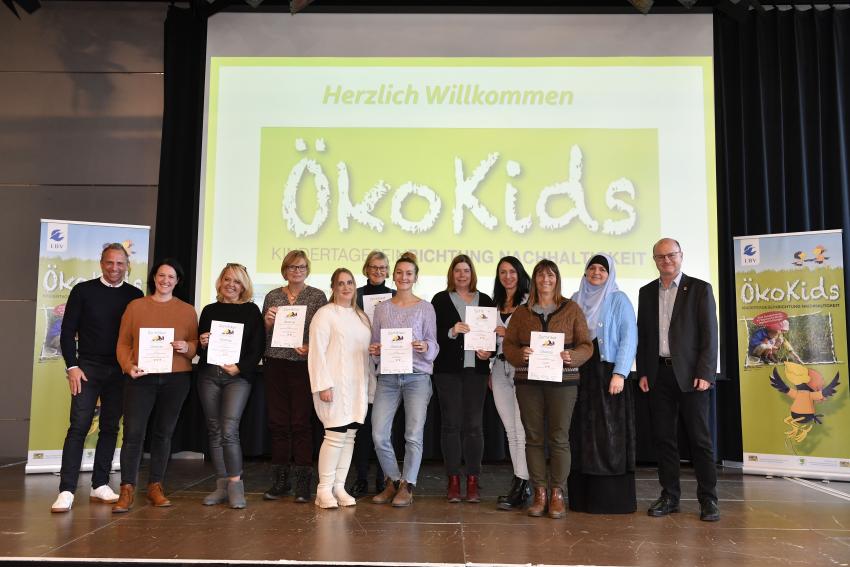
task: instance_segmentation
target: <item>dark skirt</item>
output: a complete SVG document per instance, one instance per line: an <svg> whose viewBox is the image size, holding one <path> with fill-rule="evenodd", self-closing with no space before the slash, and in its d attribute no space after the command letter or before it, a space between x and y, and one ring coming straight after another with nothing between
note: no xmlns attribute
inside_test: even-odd
<svg viewBox="0 0 850 567"><path fill-rule="evenodd" d="M577 401L570 428L570 448L572 456L572 464L568 482L568 503L571 510L589 513L609 514L630 513L636 511L635 471L635 447L634 406L632 385L627 379L622 393L613 396L608 393L610 379L613 374L613 363L600 361L598 347L594 339L594 351L592 359L582 366Z"/></svg>

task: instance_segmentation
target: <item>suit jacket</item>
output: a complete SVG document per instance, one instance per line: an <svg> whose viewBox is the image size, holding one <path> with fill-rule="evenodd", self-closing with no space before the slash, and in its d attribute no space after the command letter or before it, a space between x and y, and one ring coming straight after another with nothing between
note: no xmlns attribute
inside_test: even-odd
<svg viewBox="0 0 850 567"><path fill-rule="evenodd" d="M713 383L716 375L718 344L718 331L715 302L711 285L707 282L682 274L671 318L669 333L669 343L675 376L683 392L692 391L694 378L698 377ZM657 278L639 290L638 324L637 376L647 376L651 387L657 375L659 363L659 301L658 296L659 282Z"/></svg>

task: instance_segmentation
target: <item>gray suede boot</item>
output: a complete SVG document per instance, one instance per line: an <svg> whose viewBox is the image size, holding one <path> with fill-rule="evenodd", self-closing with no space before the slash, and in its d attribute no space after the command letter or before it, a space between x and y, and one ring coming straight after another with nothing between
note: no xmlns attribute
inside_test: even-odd
<svg viewBox="0 0 850 567"><path fill-rule="evenodd" d="M224 503L227 499L227 492L228 478L218 478L216 481L216 489L211 493L204 497L203 501L203 505L208 506Z"/></svg>
<svg viewBox="0 0 850 567"><path fill-rule="evenodd" d="M247 504L244 489L244 484L242 480L236 481L229 481L226 488L228 505L234 509L241 509L245 508Z"/></svg>

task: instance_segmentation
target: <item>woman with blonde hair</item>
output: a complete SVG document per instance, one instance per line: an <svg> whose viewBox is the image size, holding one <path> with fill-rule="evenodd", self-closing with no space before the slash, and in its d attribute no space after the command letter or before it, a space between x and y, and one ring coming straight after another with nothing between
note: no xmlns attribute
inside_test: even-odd
<svg viewBox="0 0 850 567"><path fill-rule="evenodd" d="M428 405L432 392L430 375L433 371L433 363L439 351L436 335L436 318L432 304L413 295L413 287L417 280L419 269L414 253L406 252L396 262L392 276L398 293L392 299L376 306L372 328L372 343L369 347L370 355L381 357L381 329L408 328L412 330L412 372L408 374L379 374L374 398L372 424L374 441L381 466L386 475L385 489L373 498L374 503L402 507L411 505L422 457L422 443ZM391 433L394 416L403 402L405 413L405 452L403 468L400 472L392 444Z"/></svg>
<svg viewBox="0 0 850 567"><path fill-rule="evenodd" d="M319 308L328 302L322 290L306 285L306 279L310 272L310 262L304 250L292 250L283 258L280 272L288 284L272 290L264 297L263 314L266 333L266 344L264 362L264 373L268 413L268 423L271 435L273 485L263 494L265 500L278 500L291 490L290 462L294 460L295 502L302 503L309 502L312 476L312 397L307 364L309 328L313 317ZM280 306L306 305L306 313L302 347L293 348L271 346L275 317Z"/></svg>
<svg viewBox="0 0 850 567"><path fill-rule="evenodd" d="M239 431L241 417L251 392L256 370L262 356L265 344L265 335L262 316L258 307L253 302L253 285L245 267L240 264L227 263L216 280L216 302L203 307L199 322L199 333L198 392L206 418L211 460L216 470L216 489L204 498L203 505L213 505L227 502L231 508L244 508L246 503L242 478L243 465ZM209 364L207 356L213 322L233 323L242 326L241 348L238 361L230 364Z"/></svg>
<svg viewBox="0 0 850 567"><path fill-rule="evenodd" d="M332 291L329 303L317 311L310 326L310 347L308 355L308 364L314 408L325 429L324 439L319 452L318 470L319 478L315 504L323 509L355 505L357 500L345 491L344 484L348 473L357 432L366 417L370 377L373 366L368 352L371 339L370 324L364 312L356 305L356 292L354 276L347 268L339 268L333 274L331 280Z"/></svg>
<svg viewBox="0 0 850 567"><path fill-rule="evenodd" d="M515 369L516 394L526 438L526 459L533 487L533 502L528 509L528 515L538 517L547 513L553 519L563 518L566 512L564 498L570 463L569 428L577 396L576 392L579 379L578 368L591 357L593 349L584 315L578 305L562 296L560 275L557 265L549 260L541 260L535 267L532 274L528 303L515 309L503 343L504 356ZM530 346L533 331L564 334L564 345L560 355L563 365L561 380L556 382L529 380L528 361L533 351ZM550 462L548 473L544 448L548 443Z"/></svg>

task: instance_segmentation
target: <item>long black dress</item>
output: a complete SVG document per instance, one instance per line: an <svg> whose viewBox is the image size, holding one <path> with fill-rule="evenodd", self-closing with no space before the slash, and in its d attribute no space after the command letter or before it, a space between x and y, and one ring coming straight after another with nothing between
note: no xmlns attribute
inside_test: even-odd
<svg viewBox="0 0 850 567"><path fill-rule="evenodd" d="M631 384L627 380L621 395L612 395L607 392L614 365L600 360L598 344L595 339L593 357L581 367L578 397L570 428L571 469L568 481L568 502L570 510L600 514L620 514L631 513L636 510L635 471L635 449L634 404Z"/></svg>

